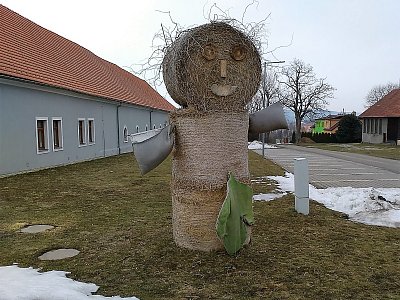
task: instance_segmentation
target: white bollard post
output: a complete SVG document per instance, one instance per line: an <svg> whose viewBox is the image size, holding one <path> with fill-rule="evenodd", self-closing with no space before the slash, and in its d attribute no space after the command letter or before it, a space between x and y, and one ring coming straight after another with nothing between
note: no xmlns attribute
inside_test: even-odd
<svg viewBox="0 0 400 300"><path fill-rule="evenodd" d="M294 173L295 195L295 210L299 213L306 215L310 214L309 213L309 177L308 162L306 158L295 158L294 161Z"/></svg>

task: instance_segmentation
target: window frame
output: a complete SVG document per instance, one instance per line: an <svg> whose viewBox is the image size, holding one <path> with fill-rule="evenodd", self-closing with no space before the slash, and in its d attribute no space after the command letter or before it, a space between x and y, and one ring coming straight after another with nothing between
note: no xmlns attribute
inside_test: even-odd
<svg viewBox="0 0 400 300"><path fill-rule="evenodd" d="M35 128L36 144L36 148L37 154L42 154L49 153L50 149L49 148L49 136L48 121L48 117L36 117L35 120ZM45 147L44 149L39 149L39 136L38 125L38 121L44 121L43 132L43 136Z"/></svg>
<svg viewBox="0 0 400 300"><path fill-rule="evenodd" d="M54 152L61 151L63 150L63 144L64 146L63 139L63 125L62 118L60 117L53 117L52 120L51 125L53 126L51 127L52 133L52 147ZM58 134L59 142L60 145L56 149L55 144L55 140L54 123L55 121L59 122Z"/></svg>
<svg viewBox="0 0 400 300"><path fill-rule="evenodd" d="M96 140L95 135L95 122L94 118L87 118L87 145L94 145ZM90 126L90 123L92 123L92 126ZM90 137L92 137L92 140L90 140Z"/></svg>
<svg viewBox="0 0 400 300"><path fill-rule="evenodd" d="M86 130L87 132L86 119L84 118L78 118L77 135L78 133L78 147L83 147L87 146L87 139L86 134L87 136ZM80 126L80 122L84 122L83 123L82 135L81 133ZM81 134L83 137L83 143L81 143Z"/></svg>
<svg viewBox="0 0 400 300"><path fill-rule="evenodd" d="M136 133L139 133L140 131L140 129L138 125L136 125Z"/></svg>

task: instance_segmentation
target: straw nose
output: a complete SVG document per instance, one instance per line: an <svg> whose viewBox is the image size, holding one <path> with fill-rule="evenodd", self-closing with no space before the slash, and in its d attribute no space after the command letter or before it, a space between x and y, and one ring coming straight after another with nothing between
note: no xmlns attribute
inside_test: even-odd
<svg viewBox="0 0 400 300"><path fill-rule="evenodd" d="M226 78L227 76L227 60L221 60L220 63L220 70L221 76L222 78Z"/></svg>

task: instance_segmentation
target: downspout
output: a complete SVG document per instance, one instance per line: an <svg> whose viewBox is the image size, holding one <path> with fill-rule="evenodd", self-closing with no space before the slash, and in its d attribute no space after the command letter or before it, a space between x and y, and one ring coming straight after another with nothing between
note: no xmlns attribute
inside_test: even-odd
<svg viewBox="0 0 400 300"><path fill-rule="evenodd" d="M119 156L121 154L120 137L120 124L119 111L119 107L121 107L121 103L118 103L116 112L117 124L117 134L118 148L118 152Z"/></svg>
<svg viewBox="0 0 400 300"><path fill-rule="evenodd" d="M151 109L150 114L150 125L149 130L152 130L152 112L153 112Z"/></svg>
<svg viewBox="0 0 400 300"><path fill-rule="evenodd" d="M106 157L106 148L105 150L106 146L105 139L104 118L104 107L103 105L101 106L102 110L102 131L103 147L103 157Z"/></svg>

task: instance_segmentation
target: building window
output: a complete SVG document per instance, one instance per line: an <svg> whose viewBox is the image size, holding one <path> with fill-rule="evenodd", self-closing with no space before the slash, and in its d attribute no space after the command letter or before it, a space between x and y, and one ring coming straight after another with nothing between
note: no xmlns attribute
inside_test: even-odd
<svg viewBox="0 0 400 300"><path fill-rule="evenodd" d="M145 127L145 131L148 131L148 125L146 123Z"/></svg>
<svg viewBox="0 0 400 300"><path fill-rule="evenodd" d="M128 141L128 130L126 126L124 126L123 131L123 137L124 143L127 143Z"/></svg>
<svg viewBox="0 0 400 300"><path fill-rule="evenodd" d="M374 119L374 133L377 134L378 134L378 119Z"/></svg>
<svg viewBox="0 0 400 300"><path fill-rule="evenodd" d="M160 130L162 128L162 124L160 124L159 126Z"/></svg>
<svg viewBox="0 0 400 300"><path fill-rule="evenodd" d="M153 128L154 129L156 129L156 125L154 123Z"/></svg>
<svg viewBox="0 0 400 300"><path fill-rule="evenodd" d="M78 119L78 136L79 146L82 146L86 145L86 124L85 119Z"/></svg>
<svg viewBox="0 0 400 300"><path fill-rule="evenodd" d="M95 125L94 120L93 118L89 118L88 121L88 143L90 144L94 144L95 142Z"/></svg>
<svg viewBox="0 0 400 300"><path fill-rule="evenodd" d="M53 118L52 121L52 127L53 147L53 151L56 151L63 150L63 138L62 123L62 119L60 118Z"/></svg>
<svg viewBox="0 0 400 300"><path fill-rule="evenodd" d="M378 125L379 134L382 134L382 119L379 119L379 127Z"/></svg>
<svg viewBox="0 0 400 300"><path fill-rule="evenodd" d="M47 153L49 149L48 146L48 118L36 118L36 133L37 139L36 137L37 143L37 153Z"/></svg>
<svg viewBox="0 0 400 300"><path fill-rule="evenodd" d="M136 133L139 133L139 126L136 126Z"/></svg>

